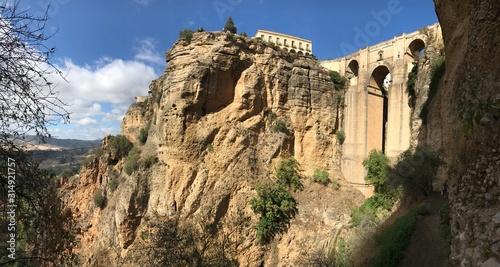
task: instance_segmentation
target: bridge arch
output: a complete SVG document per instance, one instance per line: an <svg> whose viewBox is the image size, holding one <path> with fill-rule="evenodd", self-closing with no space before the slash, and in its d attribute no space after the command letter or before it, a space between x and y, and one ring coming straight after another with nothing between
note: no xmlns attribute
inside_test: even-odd
<svg viewBox="0 0 500 267"><path fill-rule="evenodd" d="M422 57L422 56L425 51L426 46L425 42L421 39L420 38L416 38L408 45L407 54L410 57L406 60L409 62L411 62L417 60Z"/></svg>
<svg viewBox="0 0 500 267"><path fill-rule="evenodd" d="M367 89L367 130L366 151L367 153L373 149L380 150L385 153L386 151L386 145L388 114L388 91L390 90L391 80L391 73L389 67L383 65L375 67L371 73L369 83Z"/></svg>
<svg viewBox="0 0 500 267"><path fill-rule="evenodd" d="M349 76L351 75L355 77L358 77L359 73L359 64L357 60L356 59L352 59L347 66L346 75Z"/></svg>

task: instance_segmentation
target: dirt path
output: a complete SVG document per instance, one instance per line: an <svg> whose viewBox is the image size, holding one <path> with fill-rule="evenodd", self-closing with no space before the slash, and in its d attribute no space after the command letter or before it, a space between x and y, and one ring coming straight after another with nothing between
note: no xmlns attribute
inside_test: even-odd
<svg viewBox="0 0 500 267"><path fill-rule="evenodd" d="M402 267L420 267L424 266L435 267L445 267L450 266L446 253L446 243L439 227L440 222L439 211L445 203L445 199L441 196L439 192L435 192L427 199L427 203L426 205L429 213L424 216L421 216L417 222L415 229L412 235L408 246L404 253L403 259L400 265Z"/></svg>

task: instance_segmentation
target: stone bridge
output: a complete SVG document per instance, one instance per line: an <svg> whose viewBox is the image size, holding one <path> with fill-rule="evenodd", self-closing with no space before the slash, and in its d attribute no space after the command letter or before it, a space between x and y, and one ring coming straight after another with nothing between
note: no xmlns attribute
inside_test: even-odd
<svg viewBox="0 0 500 267"><path fill-rule="evenodd" d="M394 162L399 154L409 148L411 134L410 130L411 110L408 104L408 96L406 92L407 77L413 66L413 62L422 56L430 37L442 39L439 23L428 27L427 33L417 31L399 36L387 41L360 50L356 53L337 59L322 61L321 64L328 69L337 71L342 75L348 78L348 88L345 95L345 102L343 128L347 137L342 146L343 151L342 172L348 181L359 188L367 196L371 195L372 188L366 184L364 179L366 172L361 163L372 149L381 150Z"/></svg>

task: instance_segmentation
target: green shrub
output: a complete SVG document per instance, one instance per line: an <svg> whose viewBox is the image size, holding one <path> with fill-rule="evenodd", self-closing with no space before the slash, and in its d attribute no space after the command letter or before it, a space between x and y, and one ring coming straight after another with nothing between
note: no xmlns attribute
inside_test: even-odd
<svg viewBox="0 0 500 267"><path fill-rule="evenodd" d="M398 219L381 233L375 237L377 254L376 258L372 260L370 266L377 267L387 267L398 266L399 263L407 246L417 220L418 215L424 215L427 211L424 205L411 209L407 214L406 214Z"/></svg>
<svg viewBox="0 0 500 267"><path fill-rule="evenodd" d="M273 131L276 132L287 133L288 131L286 125L286 123L282 120L276 120L273 127Z"/></svg>
<svg viewBox="0 0 500 267"><path fill-rule="evenodd" d="M146 231L142 231L141 234L141 239L144 240L148 240L149 238L149 232Z"/></svg>
<svg viewBox="0 0 500 267"><path fill-rule="evenodd" d="M213 145L214 144L210 143L206 145L206 151L210 152L213 151Z"/></svg>
<svg viewBox="0 0 500 267"><path fill-rule="evenodd" d="M156 163L158 162L158 158L156 156L152 155L151 155L147 157L142 161L142 165L144 168L148 168L150 167Z"/></svg>
<svg viewBox="0 0 500 267"><path fill-rule="evenodd" d="M416 82L418 75L418 61L414 61L416 62L413 62L413 66L412 69L408 75L407 86L406 92L408 93L410 106L412 108L414 108L416 103L416 96L417 98L416 91Z"/></svg>
<svg viewBox="0 0 500 267"><path fill-rule="evenodd" d="M335 90L339 91L340 90L345 89L346 84L347 82L347 78L343 76L341 76L339 72L335 71L330 71L329 74L334 85Z"/></svg>
<svg viewBox="0 0 500 267"><path fill-rule="evenodd" d="M382 151L372 150L367 158L365 158L362 164L367 171L367 176L366 174L365 180L374 185L374 191L377 193L383 193L388 190L387 181L387 173L389 166L390 161L387 157Z"/></svg>
<svg viewBox="0 0 500 267"><path fill-rule="evenodd" d="M73 171L70 169L67 168L63 170L60 175L61 178L66 179L74 175Z"/></svg>
<svg viewBox="0 0 500 267"><path fill-rule="evenodd" d="M493 99L489 97L487 100L480 100L477 95L477 89L470 89L467 93L464 99L460 103L459 108L459 116L462 123L463 132L468 136L471 136L474 130L474 126L480 124L481 120L485 114L491 114L495 118L500 119L500 100Z"/></svg>
<svg viewBox="0 0 500 267"><path fill-rule="evenodd" d="M324 185L327 185L330 181L328 172L326 170L322 170L316 169L315 170L312 177L312 181L318 183L320 183Z"/></svg>
<svg viewBox="0 0 500 267"><path fill-rule="evenodd" d="M275 174L277 179L277 182L285 187L291 187L294 191L298 189L298 190L302 190L303 188L298 171L298 162L291 156L287 156L280 162L275 170Z"/></svg>
<svg viewBox="0 0 500 267"><path fill-rule="evenodd" d="M441 56L436 58L431 62L430 71L430 81L428 95L427 99L424 103L420 112L419 116L422 120L422 123L425 124L427 123L427 117L429 109L430 102L431 102L434 96L437 91L439 83L441 79L444 75L446 67L445 66L445 56Z"/></svg>
<svg viewBox="0 0 500 267"><path fill-rule="evenodd" d="M111 192L114 192L117 188L119 184L118 177L114 176L110 179L109 183L109 187Z"/></svg>
<svg viewBox="0 0 500 267"><path fill-rule="evenodd" d="M295 200L291 194L285 188L282 184L277 183L272 185L266 184L260 185L256 187L257 197L250 200L250 204L251 208L255 213L261 215L256 227L257 231L257 238L259 241L268 242L277 233L283 231L290 221L295 215L297 211L297 205Z"/></svg>
<svg viewBox="0 0 500 267"><path fill-rule="evenodd" d="M398 156L398 161L394 167L389 168L388 175L390 184L395 187L402 186L404 196L411 199L422 195L428 196L433 190L432 183L436 176L439 167L444 163L437 152L433 152L427 148L419 147L414 151L415 152L408 150L402 153Z"/></svg>
<svg viewBox="0 0 500 267"><path fill-rule="evenodd" d="M141 128L138 136L138 141L139 139L140 144L145 144L147 140L148 137L149 127L150 129L149 125L145 128Z"/></svg>
<svg viewBox="0 0 500 267"><path fill-rule="evenodd" d="M336 131L336 138L339 144L342 145L344 142L346 137L345 134L344 130L340 129Z"/></svg>
<svg viewBox="0 0 500 267"><path fill-rule="evenodd" d="M103 190L102 189L98 189L95 194L94 193L93 199L95 206L101 208L99 209L103 209L105 207L106 201Z"/></svg>
<svg viewBox="0 0 500 267"><path fill-rule="evenodd" d="M95 158L94 156L89 156L87 157L81 161L80 166L81 164L81 169L82 169L88 166Z"/></svg>
<svg viewBox="0 0 500 267"><path fill-rule="evenodd" d="M244 37L248 37L246 32L241 32L240 35Z"/></svg>
<svg viewBox="0 0 500 267"><path fill-rule="evenodd" d="M124 163L123 169L125 173L126 173L129 175L139 167L139 163L138 162L140 158L140 151L137 147L133 147L130 151Z"/></svg>
<svg viewBox="0 0 500 267"><path fill-rule="evenodd" d="M364 224L364 222L369 221L377 225L381 220L386 215L388 210L392 207L396 200L396 198L390 195L386 194L374 194L373 196L365 200L362 205L351 213L351 222L354 226L358 226Z"/></svg>
<svg viewBox="0 0 500 267"><path fill-rule="evenodd" d="M185 29L180 32L179 33L179 39L184 40L189 44L191 43L194 32L194 31L189 29Z"/></svg>
<svg viewBox="0 0 500 267"><path fill-rule="evenodd" d="M331 181L332 185L335 190L339 190L341 186L337 179L335 178L333 178L329 181Z"/></svg>
<svg viewBox="0 0 500 267"><path fill-rule="evenodd" d="M109 145L111 152L114 156L118 158L122 158L128 155L129 151L132 149L133 145L127 138L126 136L122 135L116 135L118 136L113 136L110 138Z"/></svg>

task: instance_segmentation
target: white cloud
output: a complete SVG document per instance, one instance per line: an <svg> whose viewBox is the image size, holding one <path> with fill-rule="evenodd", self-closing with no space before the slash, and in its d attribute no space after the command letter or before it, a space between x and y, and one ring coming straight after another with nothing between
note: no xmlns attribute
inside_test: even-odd
<svg viewBox="0 0 500 267"><path fill-rule="evenodd" d="M142 61L159 65L161 65L165 63L165 58L159 52L156 48L158 41L153 38L145 38L147 39L140 40L137 45L135 49L136 51L135 60Z"/></svg>
<svg viewBox="0 0 500 267"><path fill-rule="evenodd" d="M87 117L84 118L79 120L75 122L75 125L82 125L84 126L89 125L93 125L97 124L97 121L94 119Z"/></svg>
<svg viewBox="0 0 500 267"><path fill-rule="evenodd" d="M103 57L91 65L80 66L69 59L64 59L57 67L66 75L66 81L61 77L55 74L49 78L57 86L55 91L59 91L59 99L68 104L66 109L70 114L71 124L50 127L51 131L59 138L94 139L98 139L108 134L118 134L121 121L126 111L136 96L147 94L151 81L158 77L153 67L142 61L134 60L128 61Z"/></svg>

